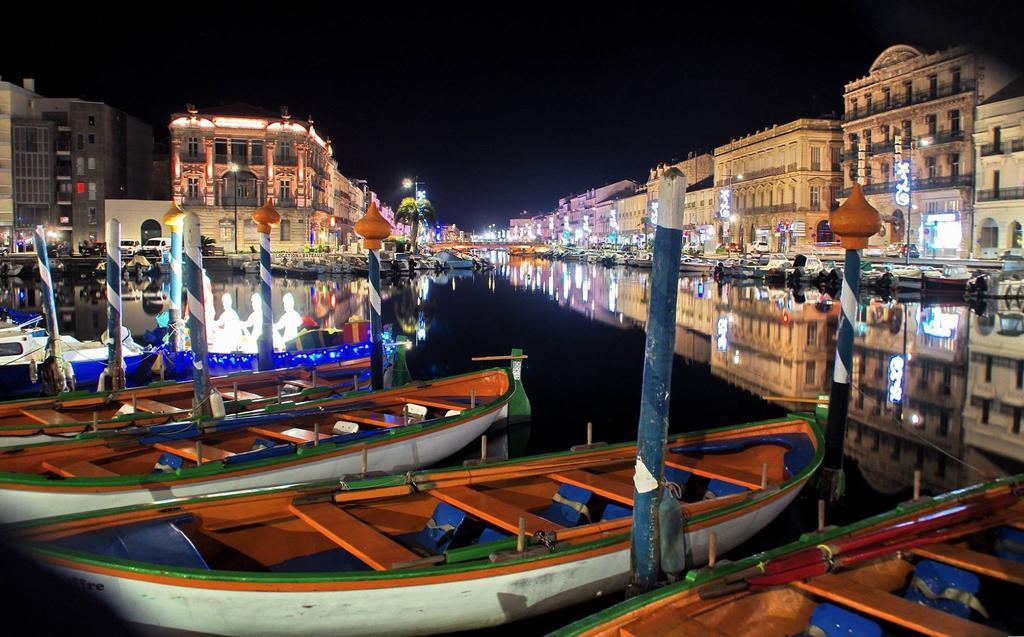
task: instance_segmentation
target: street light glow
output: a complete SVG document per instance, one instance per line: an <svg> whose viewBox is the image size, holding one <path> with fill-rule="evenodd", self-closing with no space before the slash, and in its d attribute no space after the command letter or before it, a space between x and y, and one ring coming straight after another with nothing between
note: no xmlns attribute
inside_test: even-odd
<svg viewBox="0 0 1024 637"><path fill-rule="evenodd" d="M408 189L412 188L414 184L412 179L408 178L405 178L402 183L404 188Z"/></svg>

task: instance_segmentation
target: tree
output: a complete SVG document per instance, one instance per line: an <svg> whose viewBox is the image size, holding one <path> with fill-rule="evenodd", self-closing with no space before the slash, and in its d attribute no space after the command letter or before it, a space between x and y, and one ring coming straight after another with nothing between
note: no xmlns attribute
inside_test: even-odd
<svg viewBox="0 0 1024 637"><path fill-rule="evenodd" d="M412 197L404 197L395 214L396 222L411 226L411 238L413 254L418 253L418 246L417 239L419 222L424 222L430 228L436 220L436 212L430 201L425 198L418 200Z"/></svg>

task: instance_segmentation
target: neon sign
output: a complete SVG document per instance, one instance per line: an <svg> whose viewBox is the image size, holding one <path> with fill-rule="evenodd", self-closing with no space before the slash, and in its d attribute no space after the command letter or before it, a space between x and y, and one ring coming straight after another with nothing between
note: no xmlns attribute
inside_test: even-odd
<svg viewBox="0 0 1024 637"><path fill-rule="evenodd" d="M720 200L719 215L720 218L727 218L731 216L731 188L725 188L720 190L719 191L719 202Z"/></svg>
<svg viewBox="0 0 1024 637"><path fill-rule="evenodd" d="M716 348L718 352L726 352L728 348L728 332L729 322L727 317L723 316L717 320L716 339Z"/></svg>
<svg viewBox="0 0 1024 637"><path fill-rule="evenodd" d="M911 161L909 159L897 161L894 168L896 178L894 196L895 203L900 206L909 206L911 199Z"/></svg>
<svg viewBox="0 0 1024 637"><path fill-rule="evenodd" d="M904 359L901 355L897 355L890 358L888 369L888 377L889 383L887 395L889 402L896 404L902 402L903 392L904 369L905 365Z"/></svg>

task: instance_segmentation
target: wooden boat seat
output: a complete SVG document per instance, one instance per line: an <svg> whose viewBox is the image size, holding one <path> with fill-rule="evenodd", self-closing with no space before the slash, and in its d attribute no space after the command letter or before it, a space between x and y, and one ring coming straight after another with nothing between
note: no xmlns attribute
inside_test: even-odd
<svg viewBox="0 0 1024 637"><path fill-rule="evenodd" d="M398 400L408 403L413 403L429 407L446 410L465 410L469 405L446 401L442 399L416 398L403 397Z"/></svg>
<svg viewBox="0 0 1024 637"><path fill-rule="evenodd" d="M743 486L749 489L761 489L761 479L760 474L747 471L719 463L712 456L697 457L666 451L665 456L665 465L695 474Z"/></svg>
<svg viewBox="0 0 1024 637"><path fill-rule="evenodd" d="M941 543L918 548L913 551L918 556L979 574L1009 582L1020 586L1024 585L1024 564L1011 561L992 555L972 550L964 543L953 544Z"/></svg>
<svg viewBox="0 0 1024 637"><path fill-rule="evenodd" d="M376 570L389 570L397 563L419 560L420 556L400 544L332 503L317 503L298 506L290 505L288 510L342 548L351 553Z"/></svg>
<svg viewBox="0 0 1024 637"><path fill-rule="evenodd" d="M164 413L171 413L183 411L176 407L150 399L144 398L137 398L135 401L135 406L138 411L161 414ZM121 401L127 405L131 405L132 401Z"/></svg>
<svg viewBox="0 0 1024 637"><path fill-rule="evenodd" d="M991 628L905 599L881 590L860 584L852 579L852 570L844 573L821 575L810 580L793 582L792 586L851 608L863 614L870 615L920 633L934 635L955 635L965 637L992 637L1005 634Z"/></svg>
<svg viewBox="0 0 1024 637"><path fill-rule="evenodd" d="M21 414L35 421L45 425L66 425L81 422L70 415L52 409L38 408L36 409L25 409L19 410Z"/></svg>
<svg viewBox="0 0 1024 637"><path fill-rule="evenodd" d="M264 425L249 427L248 431L256 434L294 443L301 443L312 442L315 437L314 432L306 429L289 427L288 425L279 425L269 424ZM321 432L319 436L320 440L330 437L332 433L325 433Z"/></svg>
<svg viewBox="0 0 1024 637"><path fill-rule="evenodd" d="M506 531L518 534L518 521L520 517L524 518L526 525L526 532L531 535L539 531L556 531L564 527L518 507L466 486L429 490L429 495L465 511Z"/></svg>
<svg viewBox="0 0 1024 637"><path fill-rule="evenodd" d="M185 459L197 462L195 440L186 439L155 443L154 448L179 456ZM229 456L234 455L234 453L204 444L201 446L202 462L221 460Z"/></svg>
<svg viewBox="0 0 1024 637"><path fill-rule="evenodd" d="M47 462L41 463L41 466L46 470L68 478L75 477L107 477L119 475L91 462L85 461L76 461L63 466Z"/></svg>
<svg viewBox="0 0 1024 637"><path fill-rule="evenodd" d="M285 385L292 385L304 389L310 389L316 386L309 380L290 378L282 382Z"/></svg>
<svg viewBox="0 0 1024 637"><path fill-rule="evenodd" d="M721 631L714 627L681 613L666 612L660 613L656 612L651 614L620 628L619 637L638 637L642 635L658 635L666 637L727 637L728 634Z"/></svg>
<svg viewBox="0 0 1024 637"><path fill-rule="evenodd" d="M583 470L572 470L557 473L550 476L551 479L561 483L570 484L586 489L609 500L630 506L633 505L634 488L632 484L610 478L604 475L591 473Z"/></svg>
<svg viewBox="0 0 1024 637"><path fill-rule="evenodd" d="M219 390L223 397L229 400L258 400L264 398L262 395L246 391L240 390L236 391L232 390Z"/></svg>
<svg viewBox="0 0 1024 637"><path fill-rule="evenodd" d="M391 427L404 426L406 423L402 416L365 410L340 413L339 418L352 421L361 424L365 424L378 427Z"/></svg>

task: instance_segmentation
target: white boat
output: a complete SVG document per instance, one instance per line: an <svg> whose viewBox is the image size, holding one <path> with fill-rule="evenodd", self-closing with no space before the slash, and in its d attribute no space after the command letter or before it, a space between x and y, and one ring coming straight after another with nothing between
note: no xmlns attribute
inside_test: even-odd
<svg viewBox="0 0 1024 637"><path fill-rule="evenodd" d="M628 265L635 267L646 268L651 268L653 264L653 256L650 252L644 251L640 251L633 255L628 257L626 261Z"/></svg>
<svg viewBox="0 0 1024 637"><path fill-rule="evenodd" d="M704 274L708 273L714 268L715 264L707 260L693 257L684 256L680 260L679 272L685 274Z"/></svg>
<svg viewBox="0 0 1024 637"><path fill-rule="evenodd" d="M434 255L445 269L473 269L474 265L473 260L448 250L443 250L438 252Z"/></svg>
<svg viewBox="0 0 1024 637"><path fill-rule="evenodd" d="M966 293L967 285L972 276L966 267L962 265L946 265L940 270L931 269L922 271L923 288L926 292L947 293Z"/></svg>

